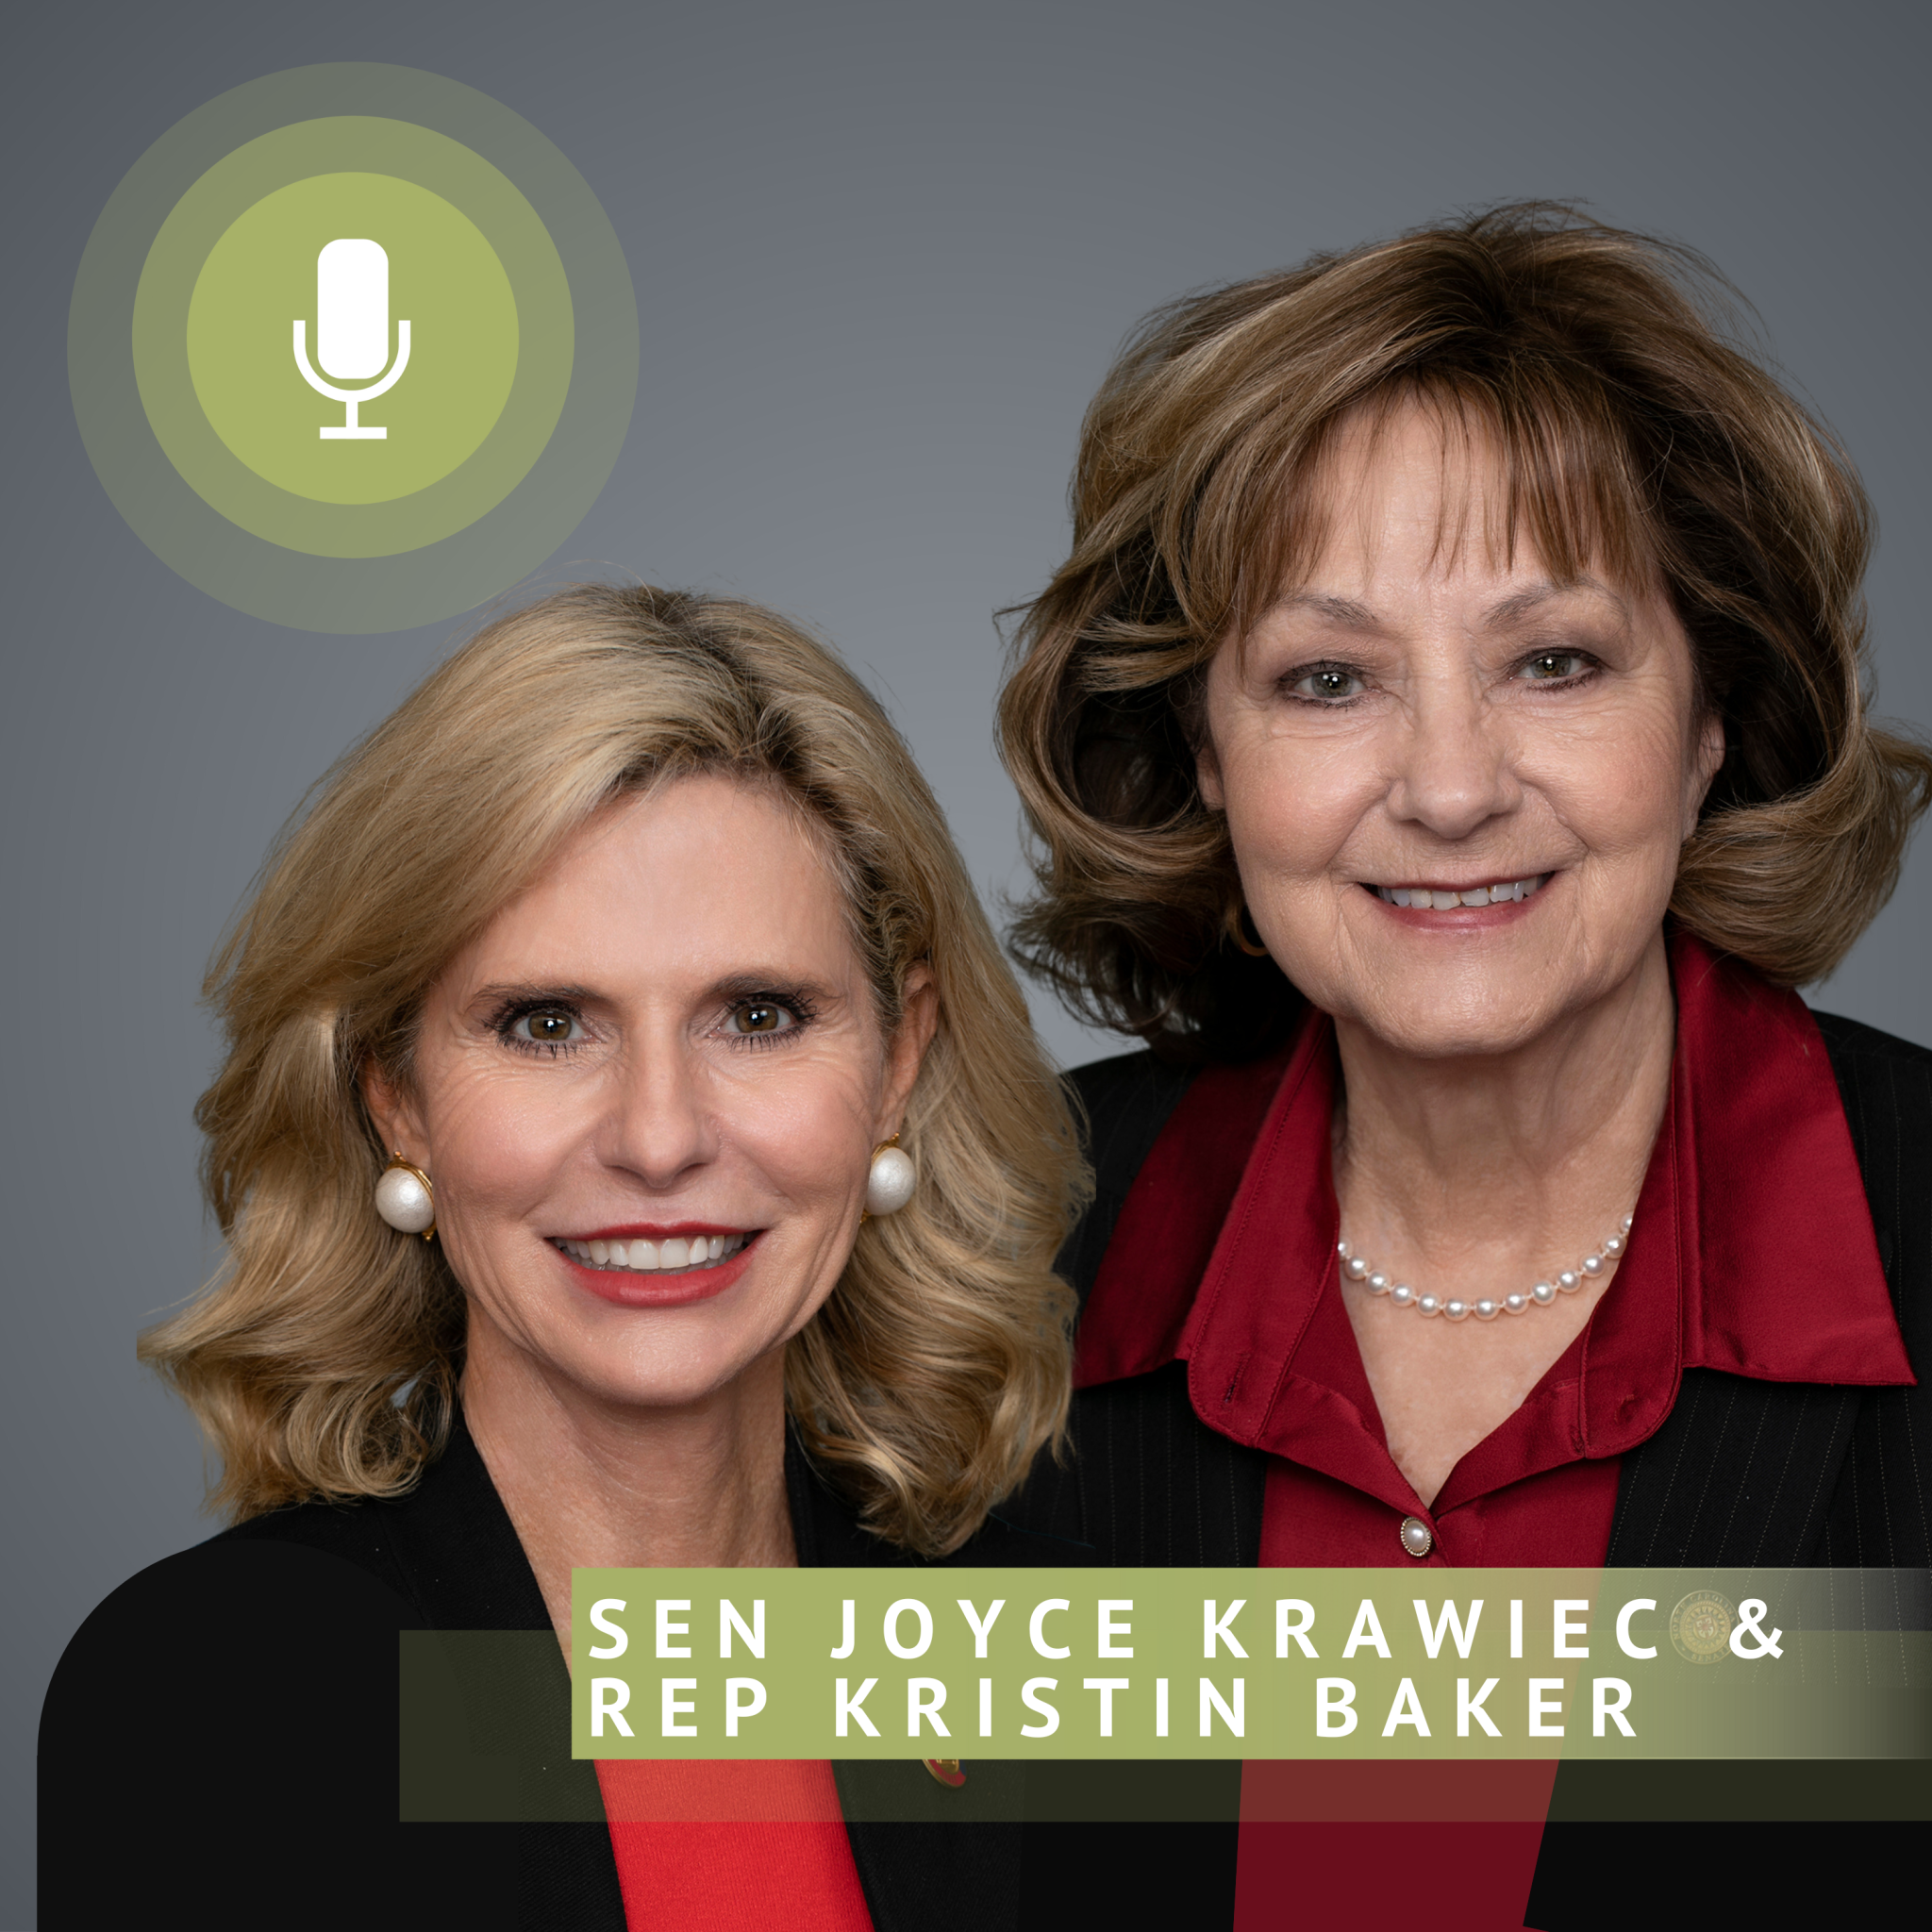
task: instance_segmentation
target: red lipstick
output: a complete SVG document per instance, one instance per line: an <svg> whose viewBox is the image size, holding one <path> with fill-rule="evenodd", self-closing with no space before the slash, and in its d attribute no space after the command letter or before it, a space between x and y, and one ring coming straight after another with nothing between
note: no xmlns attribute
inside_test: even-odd
<svg viewBox="0 0 1932 1932"><path fill-rule="evenodd" d="M576 1286L604 1301L625 1307L650 1308L675 1307L711 1299L728 1291L743 1274L761 1230L743 1230L708 1224L681 1223L669 1224L639 1224L555 1239L550 1244ZM742 1247L710 1265L690 1267L678 1273L594 1266L582 1261L557 1243L560 1241L662 1241L710 1235L745 1237Z"/></svg>

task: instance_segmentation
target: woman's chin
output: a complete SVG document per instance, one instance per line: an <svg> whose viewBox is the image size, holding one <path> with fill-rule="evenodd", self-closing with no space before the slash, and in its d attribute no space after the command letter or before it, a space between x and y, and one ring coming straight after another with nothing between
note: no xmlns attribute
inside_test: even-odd
<svg viewBox="0 0 1932 1932"><path fill-rule="evenodd" d="M1590 1003L1581 993L1574 1001L1553 996L1548 983L1457 986L1438 975L1421 978L1414 984L1379 987L1372 999L1336 1003L1337 1025L1366 1035L1383 1049L1426 1061L1501 1058L1529 1047L1560 1025L1568 1012Z"/></svg>
<svg viewBox="0 0 1932 1932"><path fill-rule="evenodd" d="M608 1412L629 1415L641 1423L699 1412L730 1394L735 1386L759 1380L758 1371L768 1356L782 1366L783 1350L732 1348L728 1344L714 1351L705 1349L676 1359L611 1356L578 1360L558 1359L552 1365L565 1382L572 1383L591 1405Z"/></svg>

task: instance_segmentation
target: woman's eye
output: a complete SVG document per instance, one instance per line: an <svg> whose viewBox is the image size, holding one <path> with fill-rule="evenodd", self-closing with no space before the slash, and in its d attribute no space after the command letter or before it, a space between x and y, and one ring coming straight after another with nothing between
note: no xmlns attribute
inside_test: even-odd
<svg viewBox="0 0 1932 1932"><path fill-rule="evenodd" d="M1525 661L1523 667L1524 674L1531 682L1559 682L1576 676L1589 668L1593 660L1580 651L1558 650L1537 653Z"/></svg>
<svg viewBox="0 0 1932 1932"><path fill-rule="evenodd" d="M575 1015L560 1010L545 1009L525 1014L515 1024L515 1032L531 1042L546 1045L559 1045L573 1042L579 1030L579 1024Z"/></svg>
<svg viewBox="0 0 1932 1932"><path fill-rule="evenodd" d="M725 1031L740 1036L769 1036L791 1030L797 1024L796 1017L789 1008L775 1001L759 999L739 1003L726 1016Z"/></svg>
<svg viewBox="0 0 1932 1932"><path fill-rule="evenodd" d="M1292 695L1320 702L1332 702L1349 699L1358 695L1366 687L1360 676L1345 667L1326 665L1310 667L1290 675L1288 688Z"/></svg>

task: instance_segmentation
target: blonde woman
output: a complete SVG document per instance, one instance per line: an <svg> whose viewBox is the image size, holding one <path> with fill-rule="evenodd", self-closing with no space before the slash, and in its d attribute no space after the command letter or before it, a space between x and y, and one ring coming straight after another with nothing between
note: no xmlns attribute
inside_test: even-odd
<svg viewBox="0 0 1932 1932"><path fill-rule="evenodd" d="M1150 1048L1076 1074L1092 1119L1097 1198L1069 1257L1083 1307L1074 1442L1055 1524L1122 1561L1414 1568L1561 1564L1924 1565L1932 1558L1932 1259L1925 1239L1932 1054L1804 1005L1886 901L1932 785L1932 755L1869 715L1860 585L1873 537L1869 505L1844 452L1726 327L1727 291L1683 250L1534 204L1444 224L1190 298L1143 325L1091 405L1078 458L1074 551L1029 613L1002 715L1005 747L1043 850L1021 943L1074 1003ZM1332 1798L1261 1767L1200 1887L1240 1896L1243 1924L1480 1926L1578 1927L1834 1908L1844 1868L1832 1840L1685 1823L1696 1851L1626 1824L1551 1826L1462 1764L1406 1818L1416 1786L1357 1789L1347 1824L1264 1823ZM1586 1784L1566 1766L1557 1815L1698 1819L1700 1799ZM1910 1884L1920 1849L1903 1825L1857 1853Z"/></svg>
<svg viewBox="0 0 1932 1932"><path fill-rule="evenodd" d="M764 610L644 589L581 587L492 624L343 761L274 858L208 980L229 1054L201 1104L207 1191L230 1249L218 1284L142 1343L208 1433L227 1534L143 1573L99 1609L68 1650L43 1720L44 1924L122 1924L137 1902L176 1898L200 1924L984 1925L1014 1913L1016 1826L842 1823L829 1765L734 1767L753 1823L721 1824L715 1799L603 1767L608 1824L398 1824L395 1633L410 1627L568 1630L572 1566L1066 1560L1070 1553L987 1522L1064 1422L1069 1346L1053 1261L1083 1177L1065 1107L932 796L876 703L823 648ZM546 1817L600 1816L563 1747ZM905 1817L952 1798L910 1762ZM112 1818L113 1860L72 1849L101 1815ZM681 1807L694 1824L624 1822Z"/></svg>

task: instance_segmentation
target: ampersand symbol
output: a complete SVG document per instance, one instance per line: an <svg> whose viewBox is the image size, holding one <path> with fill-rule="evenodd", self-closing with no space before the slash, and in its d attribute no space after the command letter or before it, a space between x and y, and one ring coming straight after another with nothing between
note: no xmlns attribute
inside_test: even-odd
<svg viewBox="0 0 1932 1932"><path fill-rule="evenodd" d="M1767 1613L1768 1607L1765 1600L1747 1598L1740 1601L1738 1612L1739 1621L1730 1633L1729 1646L1734 1655L1748 1660L1769 1656L1781 1657L1782 1654L1778 1641L1782 1635L1782 1628L1774 1628L1768 1633L1759 1627L1759 1622ZM1747 1633L1757 1641L1755 1648L1745 1649L1741 1641Z"/></svg>

